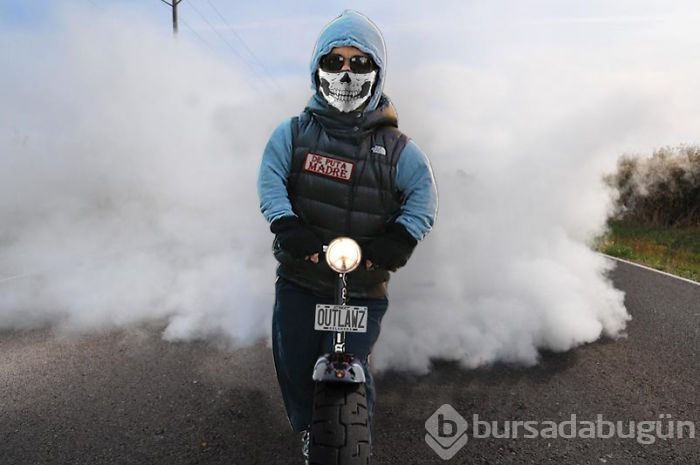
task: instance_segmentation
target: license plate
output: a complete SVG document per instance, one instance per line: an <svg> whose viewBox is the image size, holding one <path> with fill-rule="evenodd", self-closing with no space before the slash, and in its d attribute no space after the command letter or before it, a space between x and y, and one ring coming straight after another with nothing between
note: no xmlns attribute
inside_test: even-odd
<svg viewBox="0 0 700 465"><path fill-rule="evenodd" d="M367 324L368 308L361 306L331 305L321 304L317 304L315 314L315 330L323 331L344 332L356 332L363 333L367 332Z"/></svg>

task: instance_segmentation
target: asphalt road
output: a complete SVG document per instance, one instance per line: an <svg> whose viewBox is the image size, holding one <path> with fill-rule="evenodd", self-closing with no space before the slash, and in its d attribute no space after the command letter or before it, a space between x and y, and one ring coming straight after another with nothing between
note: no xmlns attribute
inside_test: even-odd
<svg viewBox="0 0 700 465"><path fill-rule="evenodd" d="M174 344L161 341L157 330L141 330L59 340L48 331L0 332L0 465L59 464L179 465L189 464L302 464L297 436L289 432L277 388L269 350L263 345L228 353L205 344ZM502 425L508 420L561 422L576 414L579 420L595 420L598 414L613 422L658 420L660 414L669 414L674 421L689 420L700 428L700 364L700 287L621 263L612 276L617 286L627 292L626 304L634 319L629 323L627 340L596 342L566 353L545 353L539 366L528 368L500 366L465 371L450 363L439 364L426 377L386 372L377 378L378 399L374 439L376 464L700 464L700 439L660 439L645 445L633 438L587 439L542 438L526 439L473 438L446 463L425 443L425 422L441 404L450 404L471 423L472 415ZM670 420L664 417L662 432Z"/></svg>

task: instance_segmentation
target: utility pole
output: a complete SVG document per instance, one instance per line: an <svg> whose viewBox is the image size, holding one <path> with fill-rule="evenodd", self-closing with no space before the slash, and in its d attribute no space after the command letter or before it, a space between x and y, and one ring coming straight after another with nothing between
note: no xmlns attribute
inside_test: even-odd
<svg viewBox="0 0 700 465"><path fill-rule="evenodd" d="M172 0L169 2L165 0L160 0L164 3L172 8L172 12L173 32L174 36L177 36L178 30L178 22L177 7L183 0Z"/></svg>

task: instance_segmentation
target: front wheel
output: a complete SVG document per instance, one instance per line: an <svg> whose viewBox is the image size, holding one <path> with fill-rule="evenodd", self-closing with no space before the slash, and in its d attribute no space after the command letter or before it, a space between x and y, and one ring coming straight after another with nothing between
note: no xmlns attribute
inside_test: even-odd
<svg viewBox="0 0 700 465"><path fill-rule="evenodd" d="M366 392L364 383L327 383L316 383L314 396L309 453L309 464L314 465L368 465L370 461L370 433Z"/></svg>

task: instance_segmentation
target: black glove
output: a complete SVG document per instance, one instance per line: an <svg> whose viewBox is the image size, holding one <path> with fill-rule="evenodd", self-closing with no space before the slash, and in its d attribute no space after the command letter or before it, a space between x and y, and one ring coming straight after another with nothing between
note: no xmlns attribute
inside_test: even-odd
<svg viewBox="0 0 700 465"><path fill-rule="evenodd" d="M393 271L405 265L410 257L418 242L411 235L401 224L395 223L391 223L387 228L385 233L379 236L364 247L364 257L380 268Z"/></svg>
<svg viewBox="0 0 700 465"><path fill-rule="evenodd" d="M302 259L313 254L322 252L323 244L319 237L297 217L293 216L288 216L276 220L270 224L270 230L276 234L276 240L281 248L292 256L296 258Z"/></svg>

